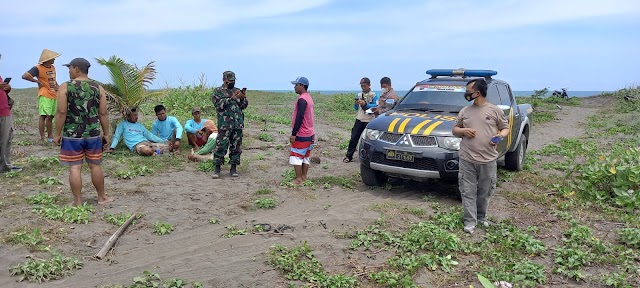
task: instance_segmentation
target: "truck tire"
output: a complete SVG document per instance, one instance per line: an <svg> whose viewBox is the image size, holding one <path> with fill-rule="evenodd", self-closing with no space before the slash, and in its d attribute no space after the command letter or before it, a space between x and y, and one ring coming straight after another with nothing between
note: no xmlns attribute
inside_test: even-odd
<svg viewBox="0 0 640 288"><path fill-rule="evenodd" d="M526 146L527 140L526 135L523 133L515 151L506 153L505 158L505 168L512 171L520 171L523 169L523 165L526 153L527 145Z"/></svg>
<svg viewBox="0 0 640 288"><path fill-rule="evenodd" d="M387 181L388 177L381 172L372 169L363 164L360 165L360 170L361 178L364 184L368 186L380 186L384 185Z"/></svg>

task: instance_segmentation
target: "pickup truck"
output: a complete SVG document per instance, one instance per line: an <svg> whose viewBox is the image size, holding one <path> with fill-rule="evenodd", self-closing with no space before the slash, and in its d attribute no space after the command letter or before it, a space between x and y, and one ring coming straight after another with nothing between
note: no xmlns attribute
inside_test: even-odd
<svg viewBox="0 0 640 288"><path fill-rule="evenodd" d="M458 113L463 107L472 103L465 100L464 95L466 83L475 78L485 78L488 85L487 100L502 109L509 122L510 133L497 147L500 157L504 157L504 165L507 169L515 171L522 169L530 133L532 106L528 104L517 104L508 82L492 78L498 73L491 70L439 69L433 69L425 72L432 77L419 82L397 103L387 102L393 109L371 121L362 134L359 149L360 168L362 181L369 186L383 185L390 177L423 181L429 179L440 179L450 182L457 181L459 163L458 152L460 146L461 138L454 136L452 130Z"/></svg>

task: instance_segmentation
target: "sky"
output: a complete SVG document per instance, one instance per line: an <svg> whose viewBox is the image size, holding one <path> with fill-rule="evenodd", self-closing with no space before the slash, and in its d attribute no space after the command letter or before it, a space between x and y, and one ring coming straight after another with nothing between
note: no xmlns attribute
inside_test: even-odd
<svg viewBox="0 0 640 288"><path fill-rule="evenodd" d="M63 54L56 61L58 83L68 80L67 68L61 65L76 57L83 57L91 62L90 77L109 83L107 70L95 62L95 58L107 58L114 55L141 67L154 60L159 74L152 88L175 87L198 84L203 78L208 86L221 85L222 71L231 70L236 73L237 86L257 90L293 90L290 81L301 75L310 80L310 90L358 90L360 77L370 77L374 88L379 88L379 78L390 77L396 90L407 90L418 81L428 78L425 70L439 68L490 69L498 71L497 78L507 81L515 92L545 88L590 91L607 91L640 85L640 0L595 1L591 0L545 0L527 1L505 0L398 0L394 1L334 0L171 0L86 0L28 1L4 0L1 19L0 76L15 78L11 83L14 88L33 87L33 83L20 79L22 74L36 64L43 47Z"/></svg>

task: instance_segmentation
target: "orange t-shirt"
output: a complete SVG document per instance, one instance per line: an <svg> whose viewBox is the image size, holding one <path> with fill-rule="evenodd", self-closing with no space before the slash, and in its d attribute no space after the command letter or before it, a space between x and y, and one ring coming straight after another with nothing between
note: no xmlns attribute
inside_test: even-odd
<svg viewBox="0 0 640 288"><path fill-rule="evenodd" d="M56 71L53 65L49 68L46 67L41 64L38 64L32 68L27 72L37 79L39 88L37 95L56 100L57 94L58 84L56 80Z"/></svg>

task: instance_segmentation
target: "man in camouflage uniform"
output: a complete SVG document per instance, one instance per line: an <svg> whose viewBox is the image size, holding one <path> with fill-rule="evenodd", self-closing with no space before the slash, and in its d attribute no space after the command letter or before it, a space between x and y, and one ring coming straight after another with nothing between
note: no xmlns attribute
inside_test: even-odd
<svg viewBox="0 0 640 288"><path fill-rule="evenodd" d="M242 130L244 127L244 115L243 110L248 107L245 91L235 87L236 78L234 72L226 70L223 74L223 85L219 87L214 88L212 99L213 104L217 111L217 120L218 136L217 136L213 162L215 166L212 178L216 179L220 177L221 165L224 164L224 157L229 149L230 165L231 163L230 173L231 177L238 177L239 175L236 170L236 166L240 164L240 160L242 139Z"/></svg>

